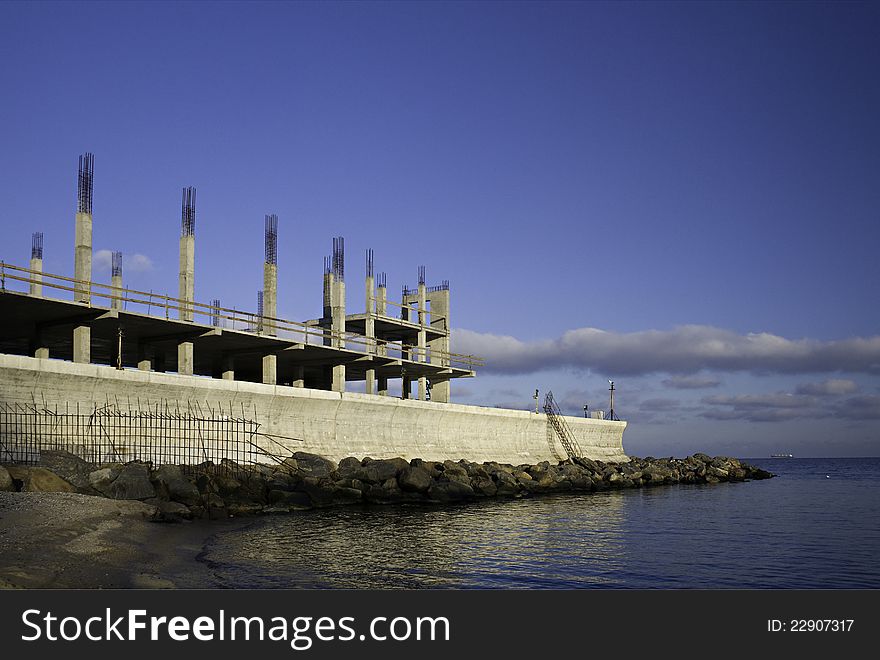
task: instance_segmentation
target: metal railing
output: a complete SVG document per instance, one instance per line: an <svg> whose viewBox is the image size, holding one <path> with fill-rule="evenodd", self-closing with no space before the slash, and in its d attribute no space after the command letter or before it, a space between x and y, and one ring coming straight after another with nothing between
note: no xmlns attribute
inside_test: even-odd
<svg viewBox="0 0 880 660"><path fill-rule="evenodd" d="M484 361L479 357L394 342L385 341L351 332L338 332L329 328L310 326L304 323L193 301L189 301L161 294L88 281L37 271L0 261L0 289L7 290L7 280L26 284L39 283L46 289L76 293L89 289L91 297L126 303L126 312L129 305L145 307L144 315L168 319L190 312L194 318L203 317L207 327L218 323L231 330L263 335L272 330L275 337L305 344L320 345L326 340L338 339L344 348L365 354L426 363L432 356L435 360L432 364L471 370L484 366Z"/></svg>

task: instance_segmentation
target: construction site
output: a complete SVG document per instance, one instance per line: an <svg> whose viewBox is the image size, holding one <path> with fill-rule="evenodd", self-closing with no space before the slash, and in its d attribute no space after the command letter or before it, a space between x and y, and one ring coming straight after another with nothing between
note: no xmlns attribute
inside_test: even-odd
<svg viewBox="0 0 880 660"><path fill-rule="evenodd" d="M385 272L375 272L373 250L365 249L362 312L348 313L346 298L345 246L343 237L332 238L332 252L323 259L323 307L319 316L301 322L278 317L278 215L264 216L263 284L254 312L223 306L219 298L206 303L195 300L197 214L195 187L182 188L179 247L179 289L175 297L125 287L122 252L113 252L110 283L95 281L92 270L94 156L88 152L79 157L74 234L74 272L72 276L43 271L43 233L34 232L28 266L0 260L0 403L7 407L0 434L11 437L10 406L36 411L76 406L97 411L109 407L136 415L170 408L192 416L196 407L256 425L260 442L282 443L284 450L304 450L334 458L350 456L491 460L519 463L566 459L576 455L605 460L625 460L621 438L627 423L611 419L563 417L549 397L543 413L452 404L452 380L473 377L483 364L479 357L450 351L450 289L448 279L429 286L424 265L419 267L416 287L403 287L399 301L389 298ZM356 392L345 391L350 383L359 383ZM223 457L219 449L205 459Z"/></svg>

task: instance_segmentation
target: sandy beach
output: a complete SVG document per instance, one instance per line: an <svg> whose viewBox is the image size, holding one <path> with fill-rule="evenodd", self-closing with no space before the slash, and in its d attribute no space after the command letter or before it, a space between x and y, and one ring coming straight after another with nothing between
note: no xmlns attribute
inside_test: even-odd
<svg viewBox="0 0 880 660"><path fill-rule="evenodd" d="M0 588L220 588L224 586L204 563L196 559L215 534L249 524L247 520L201 521L189 523L158 523L147 520L153 508L142 503L69 493L0 492Z"/></svg>

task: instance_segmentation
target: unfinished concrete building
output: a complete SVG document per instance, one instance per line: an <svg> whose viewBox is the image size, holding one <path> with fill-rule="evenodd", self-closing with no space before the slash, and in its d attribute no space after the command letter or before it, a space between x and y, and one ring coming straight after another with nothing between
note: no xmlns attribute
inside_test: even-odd
<svg viewBox="0 0 880 660"><path fill-rule="evenodd" d="M0 388L2 400L34 402L38 393L57 402L101 399L101 393L147 401L162 398L214 400L221 403L253 404L258 422L278 435L306 443L302 448L337 457L355 454L532 462L553 458L541 414L451 404L453 379L473 377L482 360L450 351L450 288L447 279L429 286L424 265L419 268L416 288L404 287L399 302L389 299L385 272L375 273L373 250L366 249L363 312L347 313L344 238L333 238L331 254L324 259L322 316L301 322L279 317L278 215L266 214L262 288L257 312L222 307L218 298L204 304L195 298L196 189L188 186L182 190L179 261L179 289L176 297L124 287L121 251L113 253L110 285L92 278L94 156L88 152L79 158L75 220L73 277L43 272L42 234L34 234L29 268L0 261L0 311L4 320L0 333L0 374L8 383ZM621 458L624 422L569 419L583 436L579 442L596 458ZM363 383L364 394L347 391L353 383Z"/></svg>

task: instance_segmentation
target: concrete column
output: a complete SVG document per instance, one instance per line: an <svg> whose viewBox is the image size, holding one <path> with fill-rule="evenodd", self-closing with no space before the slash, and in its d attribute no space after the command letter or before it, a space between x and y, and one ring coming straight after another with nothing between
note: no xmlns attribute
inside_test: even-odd
<svg viewBox="0 0 880 660"><path fill-rule="evenodd" d="M292 382L292 386L302 388L305 386L304 375L304 367L301 365L297 365L293 367Z"/></svg>
<svg viewBox="0 0 880 660"><path fill-rule="evenodd" d="M411 390L412 378L404 376L402 379L402 399L409 399L411 395Z"/></svg>
<svg viewBox="0 0 880 660"><path fill-rule="evenodd" d="M323 302L322 325L324 328L323 345L328 346L333 345L330 331L328 331L328 325L332 331L333 299L335 288L334 284L335 280L333 273L325 270L323 281Z"/></svg>
<svg viewBox="0 0 880 660"><path fill-rule="evenodd" d="M30 263L30 269L38 272L30 274L31 281L29 284L29 295L42 297L42 284L43 258L31 258Z"/></svg>
<svg viewBox="0 0 880 660"><path fill-rule="evenodd" d="M384 285L380 285L376 290L375 310L376 316L383 316L387 315L387 290ZM388 389L387 378L379 377L377 380L377 385L378 395L383 396L388 396ZM383 341L377 340L376 353L379 356L387 356L387 347Z"/></svg>
<svg viewBox="0 0 880 660"><path fill-rule="evenodd" d="M264 333L270 336L277 336L277 331L274 321L265 321L266 318L273 319L277 317L277 264L264 263L263 313L264 317Z"/></svg>
<svg viewBox="0 0 880 660"><path fill-rule="evenodd" d="M179 298L187 303L192 303L194 299L194 234L185 234L180 237L179 254ZM190 305L178 303L184 308L179 311L178 318L183 321L193 321L193 309Z"/></svg>
<svg viewBox="0 0 880 660"><path fill-rule="evenodd" d="M193 375L194 361L194 357L193 342L189 341L183 341L178 344L178 374L183 375Z"/></svg>
<svg viewBox="0 0 880 660"><path fill-rule="evenodd" d="M345 342L341 334L345 332L345 282L337 278L333 281L333 294L331 298L331 329L333 333L332 346L339 348L345 348ZM344 364L332 366L331 391L341 392L345 391L346 368Z"/></svg>
<svg viewBox="0 0 880 660"><path fill-rule="evenodd" d="M262 381L264 384L275 385L277 384L277 355L265 355L262 359Z"/></svg>
<svg viewBox="0 0 880 660"><path fill-rule="evenodd" d="M79 282L74 285L74 300L78 302L89 303L91 290L90 284L92 273L92 213L78 212L76 216L75 237L75 268L74 277Z"/></svg>
<svg viewBox="0 0 880 660"><path fill-rule="evenodd" d="M90 326L86 325L80 325L73 328L73 361L76 363L88 364L90 361L91 348L90 343L91 337Z"/></svg>
<svg viewBox="0 0 880 660"><path fill-rule="evenodd" d="M368 353L376 354L375 326L374 309L374 278L371 274L367 274L365 281L366 304L365 321L365 335L367 338L367 345L365 349ZM375 394L375 368L366 369L365 380L365 392L368 394Z"/></svg>
<svg viewBox="0 0 880 660"><path fill-rule="evenodd" d="M111 309L116 310L121 310L122 308L121 292L112 288ZM122 274L117 275L113 275L111 279L111 285L121 289L123 285L122 280Z"/></svg>
<svg viewBox="0 0 880 660"><path fill-rule="evenodd" d="M449 313L450 309L448 289L441 289L430 294L431 322L431 327L444 333L442 337L433 340L428 344L431 351L431 363L446 367L450 366L448 355L450 348L450 336ZM446 403L450 401L450 380L445 380L438 382L432 383L431 394L432 401Z"/></svg>
<svg viewBox="0 0 880 660"><path fill-rule="evenodd" d="M417 361L422 362L427 362L427 354L426 327L428 320L426 311L427 305L427 290L424 282L420 281L418 287L418 308L417 317L420 328L418 332L417 342L419 351ZM425 376L418 377L418 398L423 401L427 400L427 380Z"/></svg>

